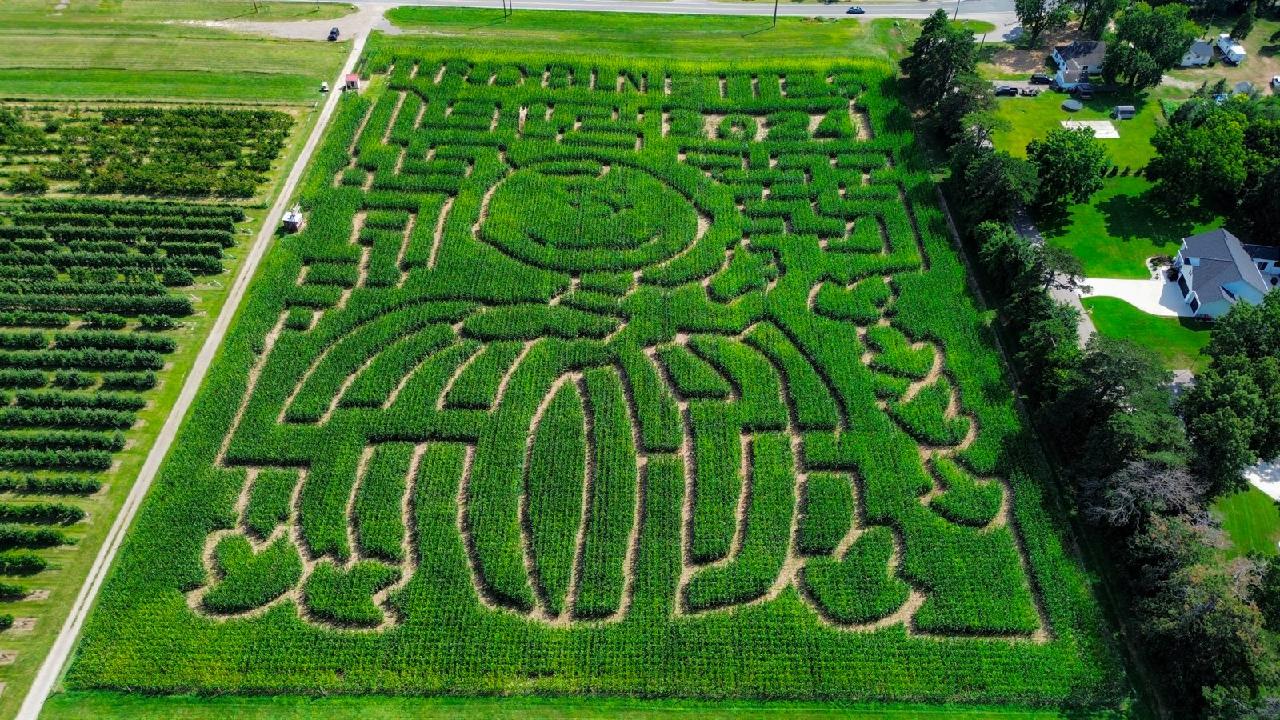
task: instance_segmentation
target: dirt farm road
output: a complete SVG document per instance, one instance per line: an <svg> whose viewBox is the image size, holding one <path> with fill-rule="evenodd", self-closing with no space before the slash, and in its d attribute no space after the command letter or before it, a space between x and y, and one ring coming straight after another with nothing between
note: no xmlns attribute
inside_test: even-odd
<svg viewBox="0 0 1280 720"><path fill-rule="evenodd" d="M16 717L20 720L37 720L44 703L59 679L87 615L141 502L147 493L224 339L231 322L245 295L250 282L272 239L306 167L336 108L340 92L330 93L311 132L308 136L235 279L229 294L183 385L180 393L141 469L98 554L63 626L35 678ZM333 88L340 87L339 79L353 70L361 54L373 23L372 20L355 35L351 50L340 73L333 80Z"/></svg>

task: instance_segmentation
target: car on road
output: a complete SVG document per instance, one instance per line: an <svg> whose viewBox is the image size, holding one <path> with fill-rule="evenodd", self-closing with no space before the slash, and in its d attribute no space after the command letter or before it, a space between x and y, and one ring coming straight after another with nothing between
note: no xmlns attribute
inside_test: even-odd
<svg viewBox="0 0 1280 720"><path fill-rule="evenodd" d="M329 32L327 37L328 41L335 41L339 39L340 32L338 27L332 27Z"/></svg>
<svg viewBox="0 0 1280 720"><path fill-rule="evenodd" d="M856 15L861 14L865 14L865 9L860 6L853 6L847 9L846 14L854 14Z"/></svg>
<svg viewBox="0 0 1280 720"><path fill-rule="evenodd" d="M995 88L994 93L997 96L1017 96L1019 92L1017 87L1009 85L1000 85Z"/></svg>
<svg viewBox="0 0 1280 720"><path fill-rule="evenodd" d="M1029 82L1032 84L1041 85L1048 85L1052 84L1053 80L1049 75L1042 73L1035 73L1030 76Z"/></svg>

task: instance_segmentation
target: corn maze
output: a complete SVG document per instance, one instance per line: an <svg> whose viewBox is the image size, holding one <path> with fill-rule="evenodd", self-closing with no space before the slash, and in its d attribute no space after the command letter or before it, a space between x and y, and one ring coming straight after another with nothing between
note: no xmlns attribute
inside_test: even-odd
<svg viewBox="0 0 1280 720"><path fill-rule="evenodd" d="M372 62L387 84L367 97L346 98L303 191L309 224L277 246L108 584L67 682L74 687L132 687L163 691L632 693L649 695L1098 703L1114 696L1114 663L1080 567L1063 549L1040 492L1041 461L1028 447L1002 369L943 228L929 178L916 168L912 139L885 67L871 64L718 72L689 67L611 67L607 63L383 56Z"/></svg>

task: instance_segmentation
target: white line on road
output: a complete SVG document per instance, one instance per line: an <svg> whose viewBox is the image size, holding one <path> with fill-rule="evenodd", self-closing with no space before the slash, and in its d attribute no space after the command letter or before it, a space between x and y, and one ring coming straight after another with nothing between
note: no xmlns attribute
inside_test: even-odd
<svg viewBox="0 0 1280 720"><path fill-rule="evenodd" d="M202 346L182 389L139 473L99 552L60 632L39 671L16 717L20 720L37 720L43 705L60 677L87 615L136 512L153 481L198 390L223 340L258 265L270 244L286 207L337 105L342 77L353 70L370 31L366 28L355 37L350 54L333 84L334 90L327 99L315 124L292 168L254 243L206 340Z"/></svg>

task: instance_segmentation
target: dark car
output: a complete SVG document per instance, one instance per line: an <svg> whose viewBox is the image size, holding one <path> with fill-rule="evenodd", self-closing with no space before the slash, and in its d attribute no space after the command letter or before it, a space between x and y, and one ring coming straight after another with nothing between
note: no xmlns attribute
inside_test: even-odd
<svg viewBox="0 0 1280 720"><path fill-rule="evenodd" d="M865 9L860 6L853 6L847 9L846 14L865 14Z"/></svg>
<svg viewBox="0 0 1280 720"><path fill-rule="evenodd" d="M1048 85L1052 84L1053 80L1049 75L1042 73L1035 73L1030 76L1030 83L1038 85Z"/></svg>
<svg viewBox="0 0 1280 720"><path fill-rule="evenodd" d="M1092 99L1096 88L1091 83L1081 83L1071 89L1070 93L1079 99L1085 100Z"/></svg>
<svg viewBox="0 0 1280 720"><path fill-rule="evenodd" d="M997 96L1016 96L1020 93L1017 87L1008 85L1000 85L995 88L994 93Z"/></svg>
<svg viewBox="0 0 1280 720"><path fill-rule="evenodd" d="M333 26L329 32L327 38L330 41L334 41L338 40L340 33L339 28Z"/></svg>

